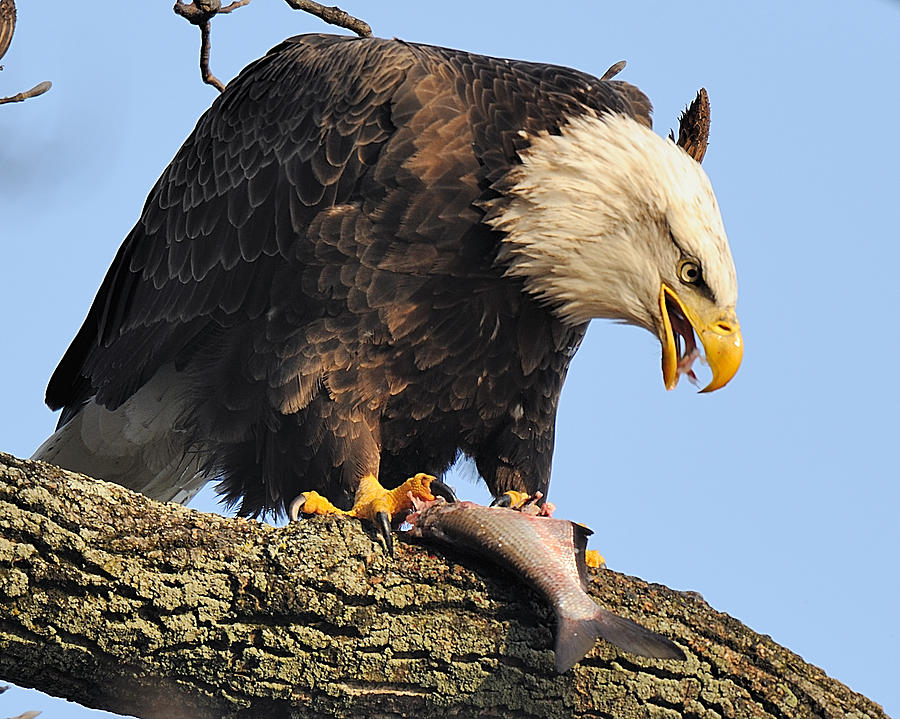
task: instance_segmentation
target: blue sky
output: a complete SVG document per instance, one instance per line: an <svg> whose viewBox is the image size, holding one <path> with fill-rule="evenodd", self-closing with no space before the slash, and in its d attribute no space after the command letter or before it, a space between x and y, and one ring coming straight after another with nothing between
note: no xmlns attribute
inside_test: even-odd
<svg viewBox="0 0 900 719"><path fill-rule="evenodd" d="M712 105L712 138L704 164L717 192L741 282L738 308L746 346L744 366L730 386L711 395L697 395L687 383L668 394L661 383L658 341L643 331L596 321L574 361L561 402L551 495L560 515L593 527L593 542L614 569L703 595L714 608L731 614L900 716L898 673L898 416L898 222L900 2L858 0L854 3L696 2L689 5L655 2L548 4L458 1L453 3L347 3L344 7L368 20L377 34L492 54L568 65L598 75L620 58L629 60L622 78L638 85L654 100L657 132L666 133L700 86L708 87ZM82 320L119 243L133 224L149 189L214 96L195 70L199 34L164 3L136 2L107 15L74 3L20 2L18 29L0 75L0 95L11 95L49 78L55 85L46 96L0 108L0 313L3 335L0 357L0 449L27 457L51 430L56 418L41 404L46 381ZM276 1L258 0L213 24L213 69L223 81L288 35L328 28ZM18 689L0 696L0 718L33 708L60 719L105 715ZM483 498L464 471L455 484L465 498ZM215 506L206 492L195 505L210 511Z"/></svg>

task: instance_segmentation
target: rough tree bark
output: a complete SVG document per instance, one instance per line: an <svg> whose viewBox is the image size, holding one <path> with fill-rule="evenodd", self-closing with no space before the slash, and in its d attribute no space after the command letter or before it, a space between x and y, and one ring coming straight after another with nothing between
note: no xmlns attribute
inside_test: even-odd
<svg viewBox="0 0 900 719"><path fill-rule="evenodd" d="M570 673L558 677L552 670L552 616L540 600L512 579L478 561L400 542L391 560L356 521L323 517L282 528L160 504L120 487L0 453L0 677L90 706L152 719L243 717L630 717L885 717L880 707L729 616L713 610L700 598L609 571L594 571L591 590L605 606L675 639L688 654L687 662L649 661L628 655L603 642Z"/></svg>

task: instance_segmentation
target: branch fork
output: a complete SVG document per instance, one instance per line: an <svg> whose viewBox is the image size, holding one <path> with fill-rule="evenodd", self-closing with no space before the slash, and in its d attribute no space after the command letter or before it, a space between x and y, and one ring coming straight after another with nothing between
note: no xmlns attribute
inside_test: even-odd
<svg viewBox="0 0 900 719"><path fill-rule="evenodd" d="M223 7L220 0L197 0L187 3L182 0L176 0L173 11L200 29L201 37L200 58L199 62L202 81L223 92L225 86L210 70L210 38L212 18L219 14L227 14L238 8L249 4L250 0L236 0ZM361 37L372 37L371 27L363 21L334 6L329 7L310 0L285 0L290 7L316 16L326 22L352 31Z"/></svg>

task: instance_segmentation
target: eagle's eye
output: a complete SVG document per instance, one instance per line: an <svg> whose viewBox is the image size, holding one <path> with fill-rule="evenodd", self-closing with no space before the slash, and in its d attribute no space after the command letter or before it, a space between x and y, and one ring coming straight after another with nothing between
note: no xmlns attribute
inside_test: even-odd
<svg viewBox="0 0 900 719"><path fill-rule="evenodd" d="M678 271L679 277L682 282L689 284L697 284L702 278L702 272L699 264L693 260L684 260L679 264Z"/></svg>

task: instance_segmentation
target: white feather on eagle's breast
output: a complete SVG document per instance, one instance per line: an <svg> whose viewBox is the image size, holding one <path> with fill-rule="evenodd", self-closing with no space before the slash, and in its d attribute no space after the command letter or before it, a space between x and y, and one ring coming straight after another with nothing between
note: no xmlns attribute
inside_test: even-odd
<svg viewBox="0 0 900 719"><path fill-rule="evenodd" d="M46 401L62 411L59 428L35 456L165 498L188 498L205 480L220 477L222 493L246 515L281 511L301 492L315 489L346 509L363 477L373 475L390 487L415 472L443 473L461 452L473 458L492 493L548 491L558 397L571 358L592 316L639 323L660 337L667 387L689 368L695 329L714 364L712 389L728 381L740 362L734 271L714 196L697 161L650 131L650 102L634 86L551 65L498 59L393 40L313 35L289 39L246 68L216 100L153 187L138 223L122 244L83 325L50 381Z"/></svg>

